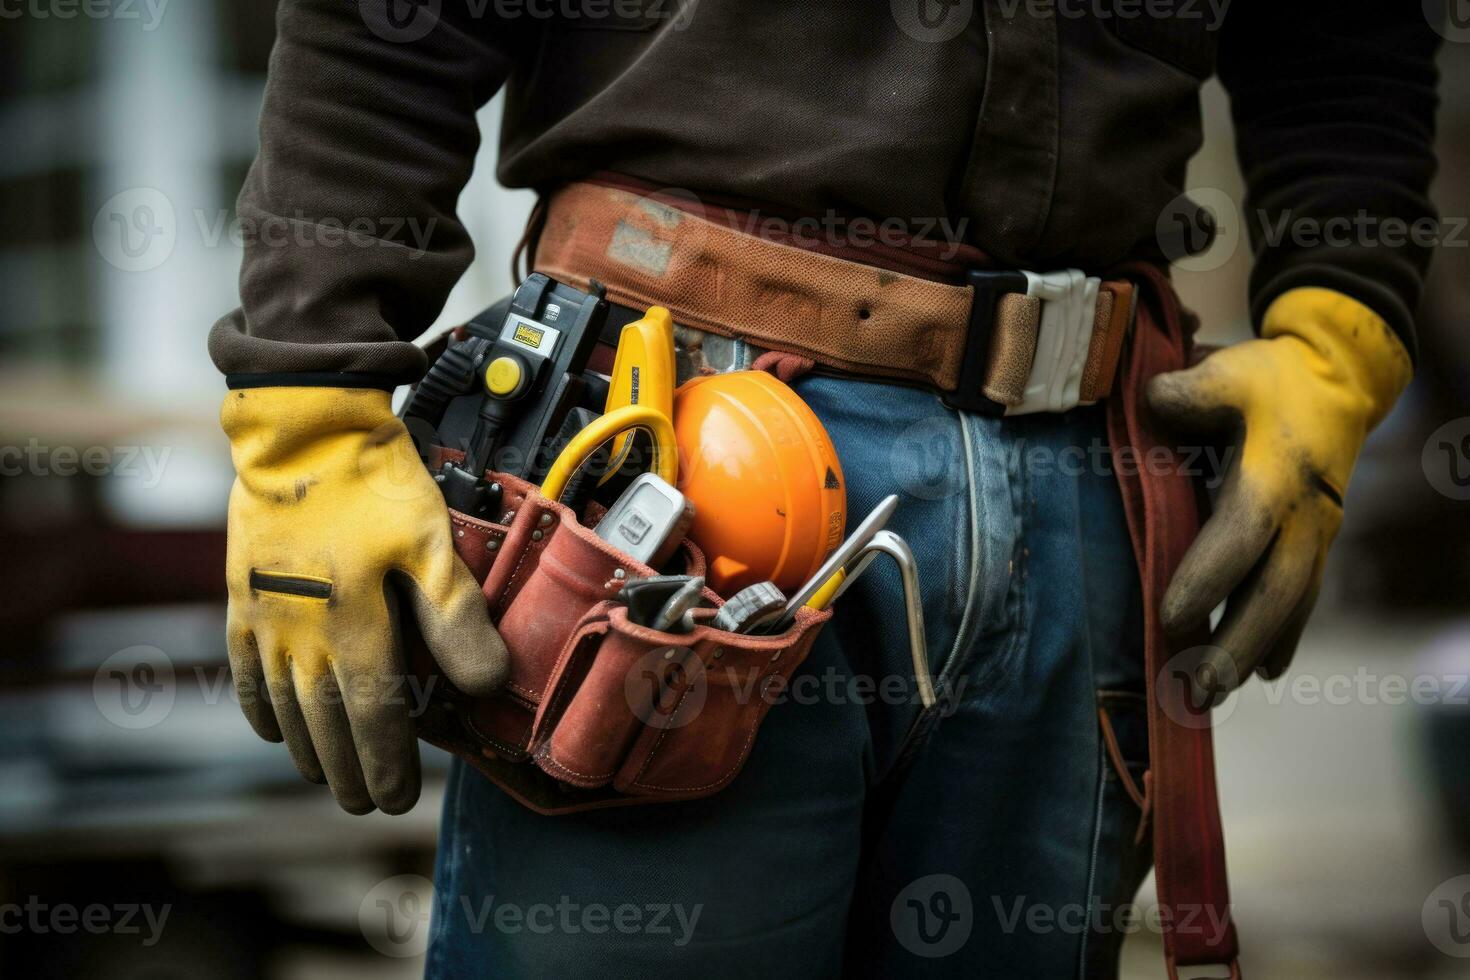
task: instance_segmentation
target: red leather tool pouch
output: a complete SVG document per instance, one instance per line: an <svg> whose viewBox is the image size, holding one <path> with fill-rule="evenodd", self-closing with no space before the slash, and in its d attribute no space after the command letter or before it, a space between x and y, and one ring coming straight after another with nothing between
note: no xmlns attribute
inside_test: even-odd
<svg viewBox="0 0 1470 980"><path fill-rule="evenodd" d="M491 614L510 654L510 677L504 690L489 698L472 699L450 687L420 644L413 665L430 696L420 721L420 737L457 754L533 810L548 813L707 796L728 784L745 764L760 724L832 613L801 610L792 628L775 637L727 633L709 625L723 599L707 590L712 607L697 609L693 631L666 633L632 623L616 596L626 581L657 573L600 539L567 508L513 477L501 477L508 522L495 525L451 511L455 548L483 583ZM704 574L704 556L688 539L682 544L683 573Z"/></svg>

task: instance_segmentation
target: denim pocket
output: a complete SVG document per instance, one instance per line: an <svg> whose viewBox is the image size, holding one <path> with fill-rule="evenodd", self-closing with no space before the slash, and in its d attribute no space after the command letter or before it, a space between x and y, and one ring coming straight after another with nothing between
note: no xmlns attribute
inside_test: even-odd
<svg viewBox="0 0 1470 980"><path fill-rule="evenodd" d="M1025 497L1024 478L1003 420L964 415L960 417L964 442L964 504L965 564L956 574L956 585L964 610L956 637L955 654L945 668L946 680L951 683L962 673L972 673L971 686L983 687L989 679L1004 671L1025 648L1024 589L1027 556L1023 540Z"/></svg>
<svg viewBox="0 0 1470 980"><path fill-rule="evenodd" d="M838 450L847 486L848 534L883 497L897 493L900 502L887 527L906 540L918 565L930 674L938 678L959 649L966 649L967 624L978 616L973 595L976 589L972 442L959 414L945 407L936 395L916 388L810 375L797 383L796 390L819 416ZM845 655L854 673L880 677L912 675L906 611L897 570L892 561L879 557L838 603L833 629L840 637Z"/></svg>

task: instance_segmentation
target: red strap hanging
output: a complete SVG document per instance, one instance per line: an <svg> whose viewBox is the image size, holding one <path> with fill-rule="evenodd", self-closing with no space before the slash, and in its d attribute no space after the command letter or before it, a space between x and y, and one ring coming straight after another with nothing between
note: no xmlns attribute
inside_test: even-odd
<svg viewBox="0 0 1470 980"><path fill-rule="evenodd" d="M1232 919L1208 714L1194 711L1184 683L1159 682L1171 656L1206 639L1169 643L1158 619L1158 608L1170 579L1200 527L1200 516L1195 487L1166 438L1154 431L1143 398L1143 386L1152 375L1186 366L1186 341L1172 285L1161 270L1149 264L1135 264L1124 271L1140 285L1137 320L1124 360L1123 377L1108 405L1108 424L1115 465L1142 581L1151 763L1145 813L1153 825L1156 885L1164 926L1163 939L1170 979L1177 979L1179 968L1217 965L1239 980L1238 943ZM1156 465L1167 457L1171 465Z"/></svg>

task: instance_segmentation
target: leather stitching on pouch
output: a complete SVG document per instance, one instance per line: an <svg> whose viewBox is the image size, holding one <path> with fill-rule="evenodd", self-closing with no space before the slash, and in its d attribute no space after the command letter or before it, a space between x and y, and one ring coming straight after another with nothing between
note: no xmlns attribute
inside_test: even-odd
<svg viewBox="0 0 1470 980"><path fill-rule="evenodd" d="M700 786L688 787L671 787L642 782L642 776L656 757L661 743L671 729L666 727L661 731L630 784L646 789L670 792L696 792L718 787L729 780L741 767L746 759L766 712L758 709L759 715L750 727L745 742L737 753L735 761L727 771L711 782ZM778 670L762 676L761 685L771 676L787 676L796 669L804 658L804 653L802 657L792 657L793 661L786 674ZM687 687L669 716L674 716L691 690ZM793 651L803 643L807 643L814 636L809 632L789 648Z"/></svg>
<svg viewBox="0 0 1470 980"><path fill-rule="evenodd" d="M657 755L658 749L664 738L672 729L666 728L662 730L648 754L633 781L633 785L647 789L671 792L695 792L720 786L731 778L741 767L752 745L762 717L749 727L747 739L736 755L736 760L729 769L713 782L704 785L692 787L671 787L642 782L642 775ZM671 716L676 714L691 689L686 689L675 706Z"/></svg>
<svg viewBox="0 0 1470 980"><path fill-rule="evenodd" d="M590 639L597 638L605 639L608 631L608 620L603 620L597 623L590 624L571 640L552 668L550 677L558 677L564 673L567 665L576 659L579 652ZM569 684L562 683L555 686L552 701L544 706L546 713L555 719L552 723L552 731L547 740L548 747L560 720L559 710L572 695Z"/></svg>
<svg viewBox="0 0 1470 980"><path fill-rule="evenodd" d="M542 548L551 541L554 534L555 526L543 536L542 542L534 542L523 549L511 574L508 578L506 586L494 605L499 606L506 601L507 597L513 588L524 583L520 579L521 572L528 557L534 552Z"/></svg>
<svg viewBox="0 0 1470 980"><path fill-rule="evenodd" d="M537 752L538 765L543 762L558 771L588 781L604 781L612 778L617 771L617 767L604 774L585 774L564 765L551 756L549 745Z"/></svg>

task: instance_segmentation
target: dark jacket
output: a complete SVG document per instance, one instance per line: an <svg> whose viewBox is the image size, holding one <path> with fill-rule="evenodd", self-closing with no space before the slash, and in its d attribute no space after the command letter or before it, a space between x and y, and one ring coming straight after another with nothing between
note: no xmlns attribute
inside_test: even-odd
<svg viewBox="0 0 1470 980"><path fill-rule="evenodd" d="M226 373L349 372L411 382L425 365L410 341L428 327L472 257L472 246L454 211L479 143L474 111L505 84L507 96L498 174L506 185L543 189L602 170L805 215L899 219L917 234L944 229L1007 264L1041 271L1074 265L1095 273L1121 260L1205 244L1198 215L1181 201L1186 163L1202 141L1198 88L1216 69L1231 92L1239 150L1252 198L1242 206L1257 246L1251 298L1256 315L1285 288L1321 284L1351 294L1382 314L1413 350L1412 317L1430 250L1424 233L1405 243L1378 230L1430 221L1436 36L1416 3L1312 3L1206 0L516 0L430 0L417 7L390 0L281 0L261 127L261 149L238 202L248 244L240 283L243 306L218 322L209 342L215 362ZM1356 223L1330 241L1294 232L1334 219Z"/></svg>

